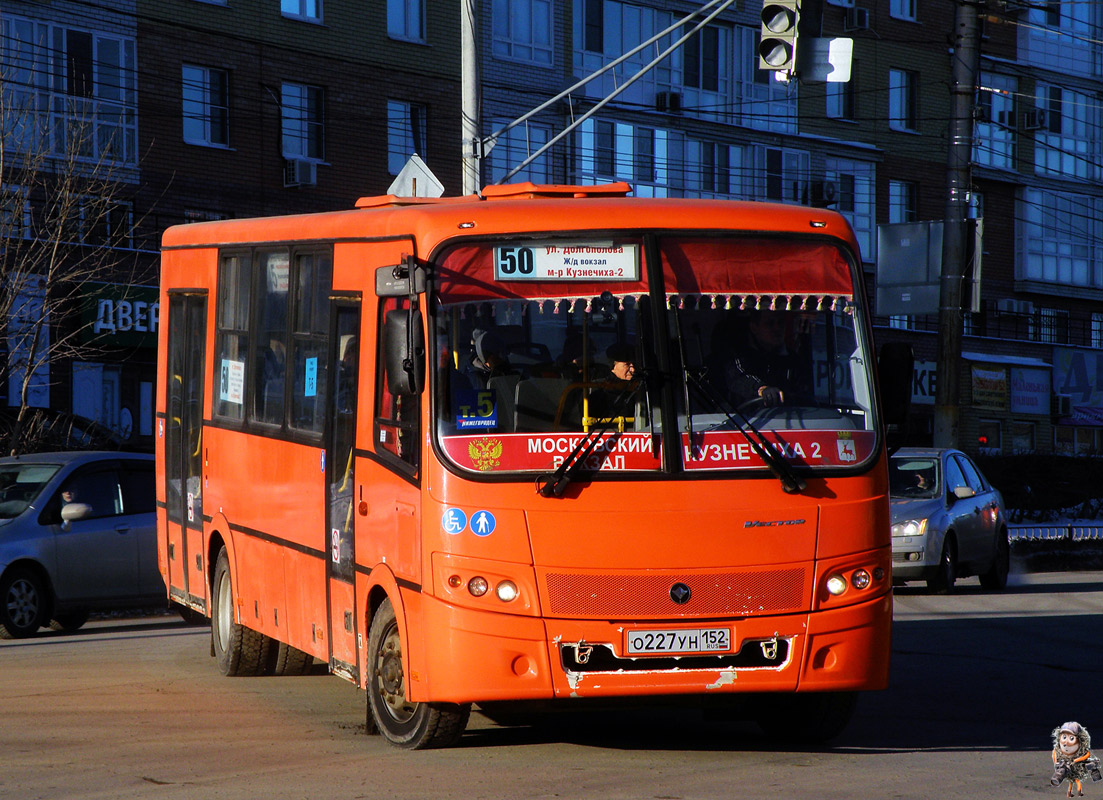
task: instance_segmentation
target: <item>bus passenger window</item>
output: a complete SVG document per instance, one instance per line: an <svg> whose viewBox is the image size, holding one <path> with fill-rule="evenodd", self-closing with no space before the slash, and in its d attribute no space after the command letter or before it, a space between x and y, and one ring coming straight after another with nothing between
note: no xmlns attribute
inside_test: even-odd
<svg viewBox="0 0 1103 800"><path fill-rule="evenodd" d="M329 297L332 281L332 262L328 253L298 253L296 257L296 291L293 303L294 321L291 340L293 369L291 427L319 434L324 430L326 404L329 321Z"/></svg>
<svg viewBox="0 0 1103 800"><path fill-rule="evenodd" d="M245 369L249 344L249 313L251 294L251 259L246 255L224 255L219 266L217 306L216 379L214 383L214 415L241 421L244 417L245 402L244 391Z"/></svg>
<svg viewBox="0 0 1103 800"><path fill-rule="evenodd" d="M260 302L256 328L258 335L254 372L256 382L254 401L254 420L281 426L284 418L284 397L287 360L286 344L288 317L289 256L286 251L260 254L258 275Z"/></svg>

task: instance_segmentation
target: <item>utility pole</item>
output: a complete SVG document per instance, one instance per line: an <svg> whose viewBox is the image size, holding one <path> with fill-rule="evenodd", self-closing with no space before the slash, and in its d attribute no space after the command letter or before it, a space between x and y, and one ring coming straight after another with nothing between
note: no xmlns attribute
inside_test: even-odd
<svg viewBox="0 0 1103 800"><path fill-rule="evenodd" d="M461 102L462 194L466 196L479 192L481 149L478 88L479 80L477 69L478 63L476 53L476 13L475 6L478 0L461 0Z"/></svg>
<svg viewBox="0 0 1103 800"><path fill-rule="evenodd" d="M963 334L963 318L962 301L965 266L967 232L975 97L979 57L977 0L958 0L955 12L953 39L951 83L951 114L947 160L947 194L944 223L939 318L939 341L933 439L935 447L958 447L960 414L960 362Z"/></svg>

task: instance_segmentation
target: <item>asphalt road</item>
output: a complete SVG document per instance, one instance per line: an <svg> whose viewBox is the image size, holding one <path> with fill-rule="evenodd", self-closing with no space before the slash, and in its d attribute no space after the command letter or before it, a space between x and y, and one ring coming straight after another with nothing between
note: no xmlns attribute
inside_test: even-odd
<svg viewBox="0 0 1103 800"><path fill-rule="evenodd" d="M705 720L695 710L645 709L597 715L569 715L549 727L500 728L476 713L458 748L409 753L363 735L364 696L343 680L323 674L294 678L222 678L209 655L209 632L164 616L93 621L75 635L45 634L35 639L0 643L0 684L3 688L0 734L0 795L4 798L150 798L244 800L291 798L632 798L805 798L1064 797L1064 788L1051 788L1050 730L1062 722L1076 719L1103 738L1103 571L1013 577L1015 584L1004 594L986 593L971 579L952 597L933 597L907 587L897 590L891 689L864 696L852 725L830 748L810 749L766 738L750 723ZM1088 784L1084 795L1103 797L1103 783Z"/></svg>

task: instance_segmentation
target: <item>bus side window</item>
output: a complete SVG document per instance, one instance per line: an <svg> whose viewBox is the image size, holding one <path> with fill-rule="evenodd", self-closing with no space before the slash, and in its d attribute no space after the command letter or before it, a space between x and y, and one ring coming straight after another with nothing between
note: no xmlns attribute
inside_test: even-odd
<svg viewBox="0 0 1103 800"><path fill-rule="evenodd" d="M393 394L388 387L385 365L383 322L388 311L408 309L409 301L405 298L387 298L380 301L377 364L376 430L375 445L376 451L398 459L416 470L419 462L419 431L420 397L415 394Z"/></svg>

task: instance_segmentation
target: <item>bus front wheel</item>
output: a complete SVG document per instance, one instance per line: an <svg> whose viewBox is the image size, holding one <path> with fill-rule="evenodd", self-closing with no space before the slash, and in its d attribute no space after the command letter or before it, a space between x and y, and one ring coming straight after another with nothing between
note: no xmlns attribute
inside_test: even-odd
<svg viewBox="0 0 1103 800"><path fill-rule="evenodd" d="M424 749L450 746L457 741L465 729L470 712L470 706L442 703L412 703L407 698L405 672L402 643L393 606L389 599L383 602L373 618L369 633L367 701L370 716L381 734L393 744L406 749Z"/></svg>
<svg viewBox="0 0 1103 800"><path fill-rule="evenodd" d="M217 557L213 581L211 629L213 654L216 658L219 670L224 676L251 676L262 674L265 669L270 641L266 636L234 621L234 592L230 572L227 552L224 547Z"/></svg>

